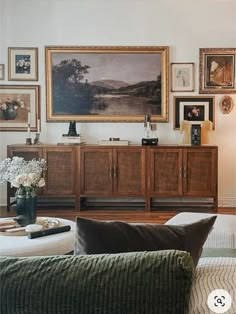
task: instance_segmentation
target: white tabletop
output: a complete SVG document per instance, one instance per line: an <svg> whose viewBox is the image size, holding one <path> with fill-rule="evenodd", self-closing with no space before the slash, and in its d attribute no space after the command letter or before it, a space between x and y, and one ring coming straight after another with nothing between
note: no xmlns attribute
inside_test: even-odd
<svg viewBox="0 0 236 314"><path fill-rule="evenodd" d="M75 222L66 219L56 218L60 221L62 225L71 225L71 230L66 232L45 236L33 239L30 239L26 236L12 236L0 235L0 255L5 256L22 256L20 257L29 256L40 256L59 255L63 255L70 252L74 250L75 236L75 230L76 226ZM2 222L5 218L1 218Z"/></svg>

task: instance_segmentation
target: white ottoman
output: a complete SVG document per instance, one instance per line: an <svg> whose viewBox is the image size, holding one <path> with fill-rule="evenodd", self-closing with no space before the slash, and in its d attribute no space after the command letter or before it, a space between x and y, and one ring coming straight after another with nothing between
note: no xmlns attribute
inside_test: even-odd
<svg viewBox="0 0 236 314"><path fill-rule="evenodd" d="M70 225L72 230L65 232L46 236L33 239L30 239L26 236L12 236L0 235L0 255L5 256L17 256L21 257L30 256L38 256L59 255L63 255L73 251L74 250L75 236L75 230L76 226L75 222L65 219L55 218L60 221L62 225Z"/></svg>
<svg viewBox="0 0 236 314"><path fill-rule="evenodd" d="M236 215L211 214L201 213L195 213L183 212L178 214L166 222L166 224L176 225L192 223L205 218L212 216L218 216L213 226L213 228L208 237L204 245L205 248L236 248Z"/></svg>

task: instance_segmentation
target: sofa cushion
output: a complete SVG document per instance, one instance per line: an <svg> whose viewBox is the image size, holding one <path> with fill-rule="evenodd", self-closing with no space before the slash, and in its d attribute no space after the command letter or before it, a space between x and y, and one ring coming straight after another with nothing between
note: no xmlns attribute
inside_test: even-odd
<svg viewBox="0 0 236 314"><path fill-rule="evenodd" d="M9 314L60 314L92 314L96 313L109 314L120 314L127 313L132 314L145 313L152 314L156 313L165 314L187 314L194 266L190 253L171 250L169 251L125 253L120 254L73 256L25 257L0 257L0 280L1 284L0 295L0 313Z"/></svg>
<svg viewBox="0 0 236 314"><path fill-rule="evenodd" d="M99 221L78 217L77 220L77 228L75 248L75 254L94 254L115 253L141 251L149 251L173 249L187 251L192 255L195 266L196 266L201 254L202 247L217 216L214 216L209 218L203 219L194 223L185 225L172 225L150 224L130 224L123 222L115 221L109 222Z"/></svg>

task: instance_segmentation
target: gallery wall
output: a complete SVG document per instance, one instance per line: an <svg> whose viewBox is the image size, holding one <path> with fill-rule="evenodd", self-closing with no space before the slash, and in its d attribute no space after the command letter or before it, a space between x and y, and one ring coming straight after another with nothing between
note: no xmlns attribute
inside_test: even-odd
<svg viewBox="0 0 236 314"><path fill-rule="evenodd" d="M98 0L43 0L39 2L35 0L0 0L0 64L5 64L7 73L7 47L39 47L39 80L35 82L8 81L7 74L1 84L28 85L37 84L41 85L41 121L42 127L41 142L55 144L60 141L61 135L68 131L68 123L47 123L46 118L45 75L45 59L44 52L45 46L57 45L66 46L169 46L169 62L193 62L195 66L195 92L169 92L169 123L158 123L158 135L160 144L181 144L182 136L179 130L173 130L173 96L190 96L198 95L199 87L199 48L236 48L236 0L203 0L195 1L183 0L179 1L173 0L122 0L118 1ZM210 133L210 144L219 146L219 164L218 168L219 182L218 186L219 196L219 205L227 207L236 206L236 94L231 95L235 104L230 114L224 114L220 111L219 102L224 95L219 93L216 97L215 112L215 131ZM77 123L77 128L86 143L96 143L100 140L116 137L129 140L133 143L140 143L144 134L143 123ZM6 158L8 144L25 143L26 132L0 132L0 159ZM6 204L6 186L2 185L0 192L0 205Z"/></svg>

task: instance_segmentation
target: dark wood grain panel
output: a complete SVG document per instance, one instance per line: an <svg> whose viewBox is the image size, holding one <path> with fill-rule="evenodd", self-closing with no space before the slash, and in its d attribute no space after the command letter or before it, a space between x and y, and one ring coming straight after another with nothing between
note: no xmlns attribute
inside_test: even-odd
<svg viewBox="0 0 236 314"><path fill-rule="evenodd" d="M112 178L113 171L112 166L112 151L109 149L104 149L92 150L84 148L81 151L81 163L80 168L81 172L80 176L81 180L81 195L108 195L112 194L113 189Z"/></svg>
<svg viewBox="0 0 236 314"><path fill-rule="evenodd" d="M59 149L60 150L47 149L45 152L45 158L47 161L47 166L49 171L46 172L46 185L44 190L44 194L62 194L66 195L66 194L70 195L75 193L75 177L74 173L76 168L75 161L74 151L69 149L65 150Z"/></svg>
<svg viewBox="0 0 236 314"><path fill-rule="evenodd" d="M114 155L114 172L115 194L121 195L144 196L145 192L145 182L146 178L145 165L145 150L140 148L137 149L125 150L116 149L113 151Z"/></svg>

